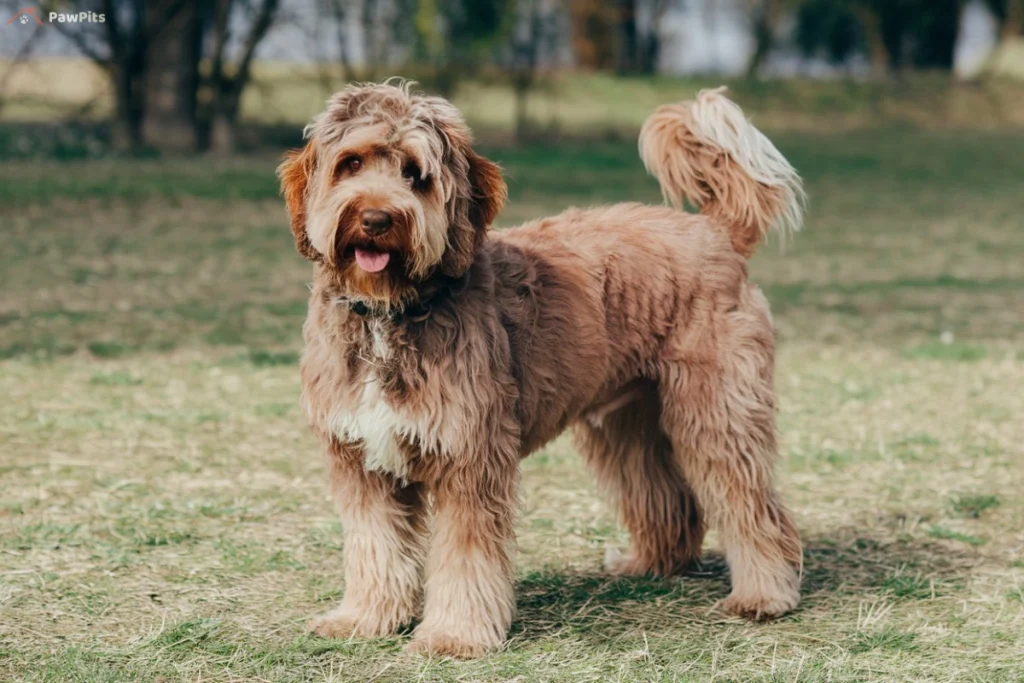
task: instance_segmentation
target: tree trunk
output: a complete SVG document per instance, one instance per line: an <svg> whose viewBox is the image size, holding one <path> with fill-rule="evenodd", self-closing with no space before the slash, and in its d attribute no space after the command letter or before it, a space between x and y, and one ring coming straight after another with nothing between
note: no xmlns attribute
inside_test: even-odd
<svg viewBox="0 0 1024 683"><path fill-rule="evenodd" d="M753 31L755 43L755 48L747 67L746 76L749 80L755 78L763 63L771 51L774 44L774 36L777 25L782 13L782 8L780 0L760 0L759 5L755 12Z"/></svg>
<svg viewBox="0 0 1024 683"><path fill-rule="evenodd" d="M529 131L528 108L528 97L530 88L530 84L528 80L524 78L517 78L514 85L515 105L515 127L514 132L516 141L521 143L526 141Z"/></svg>
<svg viewBox="0 0 1024 683"><path fill-rule="evenodd" d="M124 69L120 67L114 67L112 79L115 83L115 116L112 125L112 134L111 143L114 150L122 153L132 151L140 141L138 121L134 120L130 77L123 73Z"/></svg>
<svg viewBox="0 0 1024 683"><path fill-rule="evenodd" d="M639 56L638 67L640 73L648 75L656 73L658 66L658 61L660 53L660 38L656 30L653 30L641 39L641 47Z"/></svg>
<svg viewBox="0 0 1024 683"><path fill-rule="evenodd" d="M518 142L524 142L529 134L528 103L529 94L535 82L538 68L541 46L545 36L543 20L541 14L541 0L528 0L518 8L524 12L518 30L513 32L514 39L512 45L513 59L512 72L515 101L515 137Z"/></svg>
<svg viewBox="0 0 1024 683"><path fill-rule="evenodd" d="M889 57L889 71L893 73L901 73L906 61L908 26L908 18L900 3L892 2L888 0L876 0L872 4L876 5L876 13L879 23L880 36Z"/></svg>
<svg viewBox="0 0 1024 683"><path fill-rule="evenodd" d="M196 128L204 142L203 149L218 155L230 155L236 150L238 121L243 92L249 83L256 49L272 25L280 0L263 0L262 4L254 8L255 14L242 43L241 52L233 74L229 76L226 67L226 47L228 40L232 0L219 0L214 25L214 48L208 83L203 87L211 92L212 101L209 106L204 107Z"/></svg>
<svg viewBox="0 0 1024 683"><path fill-rule="evenodd" d="M637 57L639 53L639 31L637 23L636 0L621 0L619 10L619 48L617 58L617 71L621 74L636 73L638 64Z"/></svg>
<svg viewBox="0 0 1024 683"><path fill-rule="evenodd" d="M1024 35L1024 0L1007 0L1006 13L1000 31L1000 39L1003 40L1013 39L1018 37Z"/></svg>
<svg viewBox="0 0 1024 683"><path fill-rule="evenodd" d="M337 24L336 29L336 38L339 52L338 63L341 69L341 81L346 82L352 80L351 76L352 72L349 47L348 14L345 0L329 0L332 13Z"/></svg>
<svg viewBox="0 0 1024 683"><path fill-rule="evenodd" d="M378 37L379 12L377 0L362 0L362 14L361 18L362 24L363 56L364 77L368 80L372 81L376 79L376 74L379 66L378 61L380 51Z"/></svg>
<svg viewBox="0 0 1024 683"><path fill-rule="evenodd" d="M186 2L181 4L163 27L153 27L148 48L147 78L144 86L145 96L145 114L142 129L144 143L159 150L178 152L191 152L197 149L196 128L196 98L199 76L199 63L201 43L201 26L197 3ZM154 15L166 16L171 13L166 10L157 10ZM165 5L175 0L157 0Z"/></svg>
<svg viewBox="0 0 1024 683"><path fill-rule="evenodd" d="M960 27L963 2L959 0L931 0L930 10L921 17L922 23L915 32L914 67L951 71L954 63L955 47Z"/></svg>
<svg viewBox="0 0 1024 683"><path fill-rule="evenodd" d="M145 106L143 96L144 90L145 62L143 53L139 52L120 63L110 64L110 75L114 85L115 97L115 110L112 125L112 146L115 151L125 153L134 151L141 147L143 141L142 128Z"/></svg>
<svg viewBox="0 0 1024 683"><path fill-rule="evenodd" d="M233 119L223 112L216 112L212 121L209 136L209 151L213 154L219 156L229 156L237 151L237 118Z"/></svg>
<svg viewBox="0 0 1024 683"><path fill-rule="evenodd" d="M874 9L859 2L855 7L854 11L864 31L872 70L876 77L885 77L892 68L892 56L889 51L888 46L882 34L880 17Z"/></svg>
<svg viewBox="0 0 1024 683"><path fill-rule="evenodd" d="M586 69L602 70L616 68L617 64L614 46L616 42L617 18L615 11L615 6L607 4L604 0L569 0L569 11L572 24L572 36L573 52L577 61L577 66Z"/></svg>

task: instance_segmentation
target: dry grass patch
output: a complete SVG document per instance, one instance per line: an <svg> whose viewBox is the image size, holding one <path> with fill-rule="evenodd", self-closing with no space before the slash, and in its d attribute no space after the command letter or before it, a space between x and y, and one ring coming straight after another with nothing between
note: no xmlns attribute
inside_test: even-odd
<svg viewBox="0 0 1024 683"><path fill-rule="evenodd" d="M303 636L302 622L340 596L340 532L326 494L322 464L294 406L298 389L294 368L242 366L215 354L179 353L102 362L83 357L47 363L8 361L0 388L11 399L0 412L5 451L0 579L8 675L37 679L221 679L312 680L334 671L338 680L454 679L601 680L620 675L628 680L785 679L946 679L1013 680L1024 635L1024 610L1019 597L1024 569L1012 566L1023 548L1019 425L991 415L993 402L1012 412L1024 406L1006 399L1024 378L1022 365L981 361L962 372L941 372L892 353L791 347L779 362L788 457L783 484L805 536L805 601L797 614L761 627L724 617L712 609L728 590L724 563L713 551L684 578L661 581L610 578L599 570L604 547L626 541L568 444L560 441L527 463L524 482L525 505L520 522L519 613L506 651L477 663L432 662L398 653L399 638L378 643L321 641ZM961 516L947 502L964 491L1007 501L979 518ZM878 374L877 397L850 401L844 386L869 363ZM96 377L131 378L97 384Z"/></svg>

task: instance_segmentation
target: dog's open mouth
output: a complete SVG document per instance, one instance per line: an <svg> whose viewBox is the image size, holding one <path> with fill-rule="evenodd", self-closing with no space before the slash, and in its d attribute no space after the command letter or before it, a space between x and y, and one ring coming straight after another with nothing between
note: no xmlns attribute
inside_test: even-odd
<svg viewBox="0 0 1024 683"><path fill-rule="evenodd" d="M366 272L375 273L379 272L385 269L391 260L391 254L387 251L382 251L369 247L356 247L354 251L355 259L358 266Z"/></svg>

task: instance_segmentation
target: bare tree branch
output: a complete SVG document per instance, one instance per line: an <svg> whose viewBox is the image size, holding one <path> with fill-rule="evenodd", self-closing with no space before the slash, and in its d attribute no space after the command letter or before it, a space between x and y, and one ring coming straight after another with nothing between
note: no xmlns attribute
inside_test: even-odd
<svg viewBox="0 0 1024 683"><path fill-rule="evenodd" d="M153 42L165 28L183 7L187 4L188 0L177 0L177 2L167 4L163 16L159 17L152 21L147 21L143 29L143 33L142 37L145 43Z"/></svg>
<svg viewBox="0 0 1024 683"><path fill-rule="evenodd" d="M272 24L279 0L264 0L259 10L244 44L242 56L233 79L231 97L237 99L248 80L252 62L256 48L267 32Z"/></svg>
<svg viewBox="0 0 1024 683"><path fill-rule="evenodd" d="M112 53L112 57L115 61L119 61L123 58L124 38L123 33L120 27L120 19L117 15L116 8L113 0L103 0L103 5L105 17L104 25L107 36L107 40Z"/></svg>
<svg viewBox="0 0 1024 683"><path fill-rule="evenodd" d="M218 91L222 88L224 56L230 33L230 16L234 0L217 0L215 6L214 29L214 51L211 62L212 67L211 82Z"/></svg>
<svg viewBox="0 0 1024 683"><path fill-rule="evenodd" d="M336 23L337 42L339 51L338 61L342 70L342 79L345 81L350 80L351 68L348 50L347 28L348 8L346 0L329 0L334 16Z"/></svg>

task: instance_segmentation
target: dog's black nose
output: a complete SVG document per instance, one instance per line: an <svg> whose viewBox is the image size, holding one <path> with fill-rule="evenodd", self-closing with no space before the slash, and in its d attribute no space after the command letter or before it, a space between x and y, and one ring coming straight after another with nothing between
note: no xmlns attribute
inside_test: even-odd
<svg viewBox="0 0 1024 683"><path fill-rule="evenodd" d="M374 236L380 235L388 231L392 225L392 219L390 214L384 211L376 209L367 209L362 212L361 216L363 231L369 235Z"/></svg>

